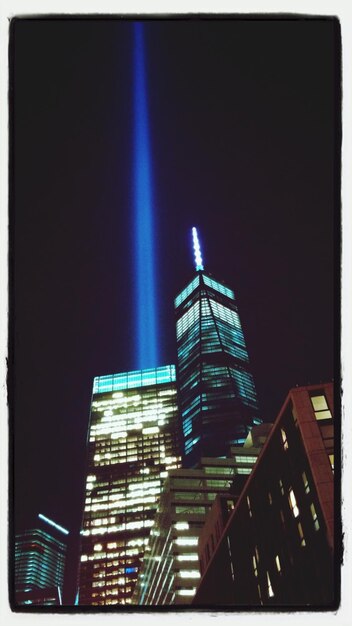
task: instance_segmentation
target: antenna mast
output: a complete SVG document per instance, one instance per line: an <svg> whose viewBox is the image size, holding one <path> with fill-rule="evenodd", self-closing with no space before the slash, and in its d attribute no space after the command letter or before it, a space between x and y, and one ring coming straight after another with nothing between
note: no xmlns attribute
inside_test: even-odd
<svg viewBox="0 0 352 626"><path fill-rule="evenodd" d="M202 257L198 238L197 229L194 227L192 227L193 246L194 252L196 271L204 270Z"/></svg>

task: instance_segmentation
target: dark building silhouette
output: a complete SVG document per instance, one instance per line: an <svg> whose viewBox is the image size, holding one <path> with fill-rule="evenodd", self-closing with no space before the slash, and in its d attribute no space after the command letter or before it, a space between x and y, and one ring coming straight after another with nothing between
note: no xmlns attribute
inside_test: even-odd
<svg viewBox="0 0 352 626"><path fill-rule="evenodd" d="M62 605L62 597L66 552L66 544L64 537L68 535L68 531L40 513L35 528L29 529L17 534L15 542L15 561L14 566L15 588L15 605Z"/></svg>
<svg viewBox="0 0 352 626"><path fill-rule="evenodd" d="M199 544L202 577L192 605L201 607L214 606L254 607L266 606L299 607L334 607L337 600L334 594L334 456L333 384L294 388L289 394L234 509L226 520L221 502L217 501L208 524L204 527ZM218 522L224 529L219 537L214 536L213 530Z"/></svg>

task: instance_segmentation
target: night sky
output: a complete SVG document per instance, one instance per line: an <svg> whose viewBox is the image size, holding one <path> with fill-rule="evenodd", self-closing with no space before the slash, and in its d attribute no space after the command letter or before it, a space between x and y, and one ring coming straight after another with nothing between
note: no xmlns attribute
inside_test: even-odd
<svg viewBox="0 0 352 626"><path fill-rule="evenodd" d="M338 208L338 101L336 87L339 83L337 22L329 20L238 20L228 19L149 20L145 22L146 54L159 289L158 318L161 352L159 365L176 363L176 349L173 298L194 275L190 230L195 224L199 228L205 269L235 290L264 421L274 420L291 386L330 381L334 375L334 286ZM72 602L77 551L76 547L82 512L87 429L93 376L135 369L133 265L133 48L132 23L127 20L17 20L12 27L11 87L12 139L10 230L10 298L11 312L10 393L13 434L14 528L31 527L39 511L72 531L65 601Z"/></svg>

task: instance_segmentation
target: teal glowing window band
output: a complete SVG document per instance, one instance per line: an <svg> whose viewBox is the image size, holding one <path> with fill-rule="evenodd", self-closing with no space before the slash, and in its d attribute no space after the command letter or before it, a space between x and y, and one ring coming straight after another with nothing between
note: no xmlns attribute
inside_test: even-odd
<svg viewBox="0 0 352 626"><path fill-rule="evenodd" d="M182 291L175 299L174 301L175 307L178 307L200 284L200 278L198 274Z"/></svg>
<svg viewBox="0 0 352 626"><path fill-rule="evenodd" d="M217 281L214 280L205 275L203 275L203 279L205 284L210 287L222 294L230 298L230 299L234 299L235 297L234 292Z"/></svg>
<svg viewBox="0 0 352 626"><path fill-rule="evenodd" d="M93 385L93 394L109 392L160 384L175 382L176 378L176 368L174 364L157 368L121 373L105 376L95 377Z"/></svg>
<svg viewBox="0 0 352 626"><path fill-rule="evenodd" d="M205 285L220 293L221 294L226 296L232 300L235 300L235 296L234 291L224 285L213 279L209 277L205 274L201 277L203 278ZM200 276L199 274L175 297L174 303L176 308L194 291L199 287L200 283Z"/></svg>

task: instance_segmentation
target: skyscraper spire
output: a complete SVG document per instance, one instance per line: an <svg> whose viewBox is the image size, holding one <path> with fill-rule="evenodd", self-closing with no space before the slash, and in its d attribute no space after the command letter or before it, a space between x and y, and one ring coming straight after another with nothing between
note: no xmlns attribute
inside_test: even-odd
<svg viewBox="0 0 352 626"><path fill-rule="evenodd" d="M203 270L204 270L203 263L198 236L196 227L192 227L193 246L195 259L196 271Z"/></svg>

